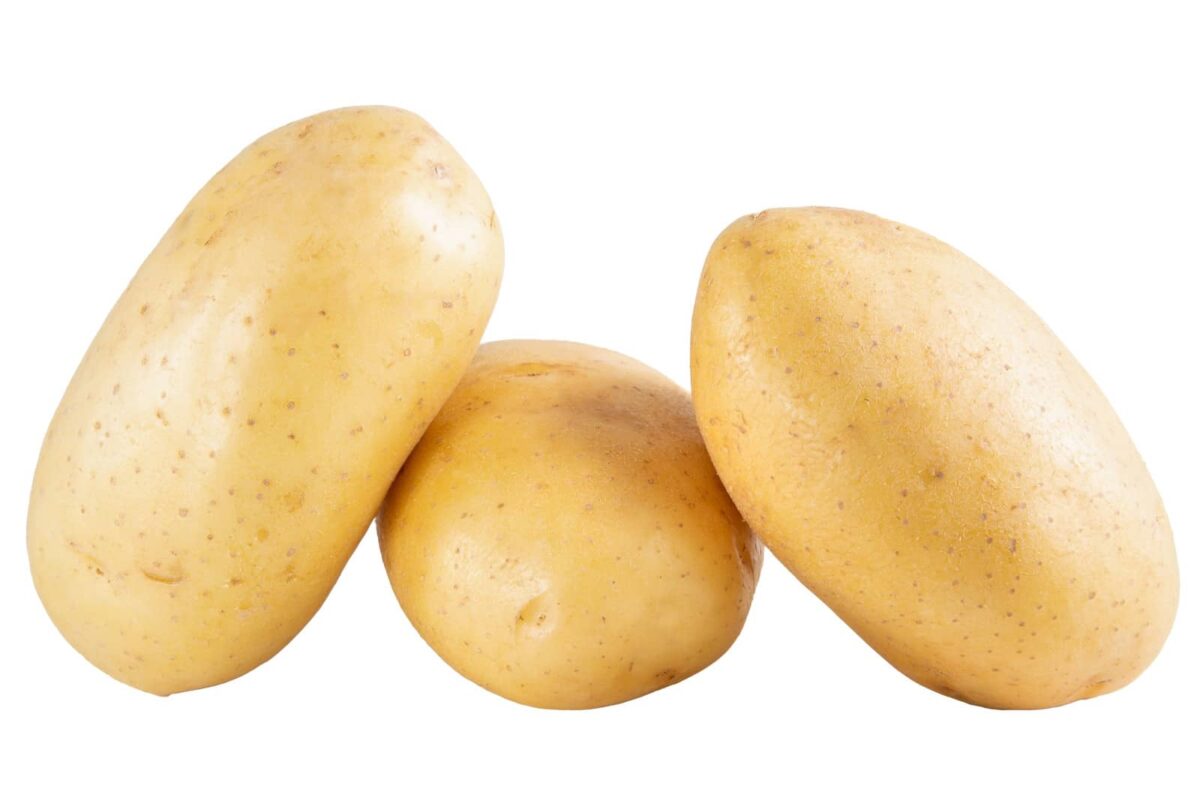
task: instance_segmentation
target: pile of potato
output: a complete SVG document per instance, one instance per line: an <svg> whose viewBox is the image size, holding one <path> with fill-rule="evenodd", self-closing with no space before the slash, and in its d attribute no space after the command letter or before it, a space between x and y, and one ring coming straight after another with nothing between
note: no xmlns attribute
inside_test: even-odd
<svg viewBox="0 0 1200 800"><path fill-rule="evenodd" d="M1098 388L1042 321L1001 283L961 253L920 231L860 212L820 208L769 210L737 220L716 239L701 276L692 329L692 396L649 367L604 349L553 340L479 343L498 294L504 255L499 225L485 190L460 156L420 117L394 108L334 110L285 126L250 145L201 189L138 271L89 348L50 425L33 482L27 546L36 588L58 630L93 664L124 683L161 695L223 683L275 655L317 611L374 517L394 594L421 636L463 676L514 701L550 708L587 708L622 702L684 679L713 662L734 642L748 614L762 563L762 543L888 661L922 685L968 702L999 708L1045 708L1111 691L1131 682L1159 652L1175 615L1179 581L1171 532L1160 498L1132 442Z"/></svg>

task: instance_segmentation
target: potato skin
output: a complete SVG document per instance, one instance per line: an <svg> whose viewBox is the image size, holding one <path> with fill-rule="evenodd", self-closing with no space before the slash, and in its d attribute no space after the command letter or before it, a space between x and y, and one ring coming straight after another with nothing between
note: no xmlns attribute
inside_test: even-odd
<svg viewBox="0 0 1200 800"><path fill-rule="evenodd" d="M574 710L623 702L684 679L716 660L738 636L748 611L761 565L761 547L730 502L707 457L686 392L658 373L618 353L573 343L507 340L482 346L467 374L412 455L388 495L378 521L382 554L398 601L423 638L457 671L485 688L522 704Z"/></svg>
<svg viewBox="0 0 1200 800"><path fill-rule="evenodd" d="M28 551L37 591L54 622L71 644L100 669L132 686L161 695L220 683L254 668L282 648L318 609L365 530L402 462L470 362L496 298L503 261L501 237L487 193L457 153L421 118L396 108L362 107L327 112L284 126L252 144L216 175L190 203L132 279L82 361L49 428L34 479L28 522Z"/></svg>
<svg viewBox="0 0 1200 800"><path fill-rule="evenodd" d="M888 661L924 686L973 703L1000 708L1046 708L1114 690L1133 680L1157 654L1173 622L1179 593L1173 538L1160 498L1129 437L1098 388L1042 321L1000 282L962 254L917 230L860 212L806 207L772 210L737 220L716 239L704 267L692 324L692 382L699 424L721 479L751 526L783 563Z"/></svg>

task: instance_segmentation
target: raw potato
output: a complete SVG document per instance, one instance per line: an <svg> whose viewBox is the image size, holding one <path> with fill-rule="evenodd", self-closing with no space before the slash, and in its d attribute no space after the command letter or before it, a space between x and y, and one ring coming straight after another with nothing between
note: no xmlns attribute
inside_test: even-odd
<svg viewBox="0 0 1200 800"><path fill-rule="evenodd" d="M1159 496L1134 446L1097 386L1034 313L998 281L959 252L919 231L859 212L814 208L773 210L737 220L715 242L704 269L693 321L692 380L699 423L719 474L751 526L789 569L894 666L925 686L972 703L1011 709L1055 706L1117 689L1134 679L1160 651L1178 604L1178 576L1172 537Z"/></svg>
<svg viewBox="0 0 1200 800"><path fill-rule="evenodd" d="M188 205L138 272L88 350L49 428L35 477L28 522L28 549L35 585L48 612L68 641L99 668L130 685L161 695L220 683L253 669L281 649L316 612L368 525L402 462L468 365L494 304L502 270L502 242L490 201L475 176L450 146L419 117L398 109L379 107L336 110L290 124L253 143L212 179Z"/></svg>
<svg viewBox="0 0 1200 800"><path fill-rule="evenodd" d="M656 371L620 354L579 344L539 341L509 341L483 345L467 374L405 466L385 502L378 524L384 560L398 601L421 635L456 670L485 688L518 702L548 708L588 708L626 701L684 679L716 660L736 639L748 612L761 564L761 549L723 490L704 449L687 394Z"/></svg>

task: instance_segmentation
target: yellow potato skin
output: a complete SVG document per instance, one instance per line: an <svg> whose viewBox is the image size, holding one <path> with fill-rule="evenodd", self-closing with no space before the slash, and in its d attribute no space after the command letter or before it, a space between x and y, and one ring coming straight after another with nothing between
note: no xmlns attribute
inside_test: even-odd
<svg viewBox="0 0 1200 800"><path fill-rule="evenodd" d="M36 589L54 622L71 644L100 669L132 686L161 695L220 683L253 669L282 648L318 609L366 529L401 464L470 362L495 300L502 271L502 240L490 202L478 180L454 150L422 118L397 108L365 107L330 111L277 129L248 147L213 178L188 205L138 271L87 351L48 430L34 480L28 520L27 548Z"/></svg>
<svg viewBox="0 0 1200 800"><path fill-rule="evenodd" d="M542 341L504 341L482 346L467 374L411 456L388 495L377 521L383 558L397 599L420 634L454 669L485 688L520 703L547 708L581 709L623 702L684 679L716 660L738 636L748 611L761 565L761 547L726 495L705 452L687 394L659 373L618 353L573 343Z"/></svg>
<svg viewBox="0 0 1200 800"><path fill-rule="evenodd" d="M1038 317L994 277L956 250L917 230L864 213L826 208L775 209L737 220L713 244L701 278L692 331L692 382L699 424L718 472L746 520L781 561L887 660L924 686L972 703L1001 708L1045 708L1111 691L1133 680L1157 654L1173 622L1178 596L1178 574L1171 531L1159 496L1132 442L1097 386Z"/></svg>

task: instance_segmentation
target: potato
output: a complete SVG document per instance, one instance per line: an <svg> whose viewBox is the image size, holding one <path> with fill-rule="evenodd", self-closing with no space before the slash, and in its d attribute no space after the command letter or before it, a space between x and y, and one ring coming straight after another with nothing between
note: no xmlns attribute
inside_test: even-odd
<svg viewBox="0 0 1200 800"><path fill-rule="evenodd" d="M488 197L468 166L427 123L407 111L383 107L333 110L275 130L243 151L197 194L138 271L83 359L50 426L35 476L28 522L28 549L35 585L52 619L70 643L99 668L132 686L161 695L216 684L245 673L280 650L316 612L370 522L399 467L470 362L496 298L502 267L502 241Z"/></svg>
<svg viewBox="0 0 1200 800"><path fill-rule="evenodd" d="M861 212L813 208L773 210L742 218L722 233L709 253L694 310L691 377L700 427L721 478L753 529L784 564L887 660L920 684L971 703L1004 708L1045 708L1111 691L1128 683L1152 661L1169 631L1177 605L1178 577L1171 532L1158 494L1130 439L1096 385L1037 316L1005 287L966 256L920 232Z"/></svg>
<svg viewBox="0 0 1200 800"><path fill-rule="evenodd" d="M723 490L705 451L687 394L660 374L623 355L579 344L543 341L508 341L483 345L464 378L406 464L387 497L378 521L382 554L398 601L419 633L454 669L483 687L518 702L548 708L589 708L622 702L682 680L714 662L735 640L747 615L761 565L761 549Z"/></svg>

